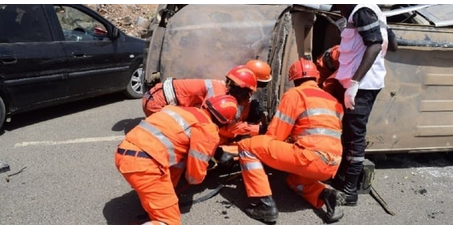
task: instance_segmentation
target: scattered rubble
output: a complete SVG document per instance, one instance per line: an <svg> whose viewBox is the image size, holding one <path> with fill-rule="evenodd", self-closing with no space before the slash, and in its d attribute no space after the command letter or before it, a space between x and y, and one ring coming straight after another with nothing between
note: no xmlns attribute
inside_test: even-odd
<svg viewBox="0 0 454 225"><path fill-rule="evenodd" d="M85 5L94 10L114 24L124 32L129 35L134 37L143 38L146 33L151 20L154 16L158 5L156 4L87 4Z"/></svg>

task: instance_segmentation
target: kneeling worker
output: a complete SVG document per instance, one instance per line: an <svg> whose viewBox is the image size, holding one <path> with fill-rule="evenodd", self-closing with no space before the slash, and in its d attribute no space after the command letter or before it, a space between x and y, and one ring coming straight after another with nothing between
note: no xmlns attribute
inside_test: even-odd
<svg viewBox="0 0 454 225"><path fill-rule="evenodd" d="M181 224L181 218L177 196L174 190L184 170L187 182L192 185L199 184L203 181L207 173L208 162L213 156L220 140L219 133L219 128L231 123L235 116L237 109L237 100L231 95L217 95L204 101L201 108L191 107L167 106L143 120L127 134L125 138L118 146L115 156L115 163L118 170L137 193L140 199L142 206L148 214L152 224L166 224L170 225Z"/></svg>
<svg viewBox="0 0 454 225"><path fill-rule="evenodd" d="M289 80L294 82L295 87L290 89L284 94L278 107L277 111L269 125L266 135L258 135L238 142L239 158L247 194L252 204L245 211L250 217L267 222L275 222L278 217L278 211L272 196L272 192L262 163L278 170L289 172L286 182L290 188L316 208L320 208L325 204L327 212L327 222L333 222L343 217L343 212L340 206L343 199L341 193L326 186L321 181L328 180L335 176L340 164L342 154L341 133L343 110L342 104L329 94L318 87L317 82L319 74L314 63L310 60L302 58L291 65L289 73Z"/></svg>

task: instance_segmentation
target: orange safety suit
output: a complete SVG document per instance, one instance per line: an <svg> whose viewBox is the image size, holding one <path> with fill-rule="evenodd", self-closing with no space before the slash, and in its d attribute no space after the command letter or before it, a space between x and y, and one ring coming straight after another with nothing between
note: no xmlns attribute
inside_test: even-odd
<svg viewBox="0 0 454 225"><path fill-rule="evenodd" d="M198 107L202 104L204 99L221 94L226 94L227 90L224 80L206 79L177 79L169 78L161 83L157 84L147 92L146 92L142 98L142 107L144 112L147 117L156 112L160 111L165 105L174 105L188 107Z"/></svg>
<svg viewBox="0 0 454 225"><path fill-rule="evenodd" d="M260 197L272 195L267 175L264 170L262 163L279 170L288 172L287 185L300 195L312 205L317 208L323 207L324 202L317 198L326 186L320 182L334 177L341 161L342 147L340 138L343 112L342 105L326 92L320 89L315 81L307 81L298 86L290 89L285 93L269 126L266 135L258 135L238 142L240 163L248 197ZM295 140L291 143L285 141L290 139Z"/></svg>
<svg viewBox="0 0 454 225"><path fill-rule="evenodd" d="M207 173L208 161L212 158L219 143L218 128L211 120L210 114L206 110L193 107L166 106L159 112L155 113L148 117L126 134L125 138L119 145L115 157L116 166L125 179L137 193L143 206L153 223L157 224L164 223L170 225L181 224L181 219L178 203L178 198L174 190L184 170L186 179L189 184L200 184L204 179Z"/></svg>
<svg viewBox="0 0 454 225"><path fill-rule="evenodd" d="M259 130L260 124L253 124L246 122L246 120L251 110L250 105L250 101L238 104L237 113L235 119L231 124L220 129L221 143L230 142L230 140L234 138L239 135L247 135L254 136L258 134Z"/></svg>

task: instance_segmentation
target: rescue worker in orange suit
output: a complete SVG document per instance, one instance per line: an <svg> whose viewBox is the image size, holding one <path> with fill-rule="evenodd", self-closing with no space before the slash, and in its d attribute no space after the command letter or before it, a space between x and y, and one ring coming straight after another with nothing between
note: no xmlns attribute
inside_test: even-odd
<svg viewBox="0 0 454 225"><path fill-rule="evenodd" d="M193 185L199 184L203 181L207 173L208 162L214 154L220 140L218 133L218 129L232 121L237 111L237 101L231 95L219 95L205 100L201 108L193 107L165 106L160 112L155 113L148 117L126 134L125 138L118 146L115 156L115 163L118 170L137 193L140 199L142 206L148 214L151 220L151 224L166 224L170 225L181 224L181 217L178 204L178 198L174 190L184 170L186 182Z"/></svg>
<svg viewBox="0 0 454 225"><path fill-rule="evenodd" d="M335 45L325 51L322 55L317 58L316 63L317 68L320 73L320 78L318 82L319 87L326 91L332 95L341 103L343 103L344 97L344 93L345 89L343 87L335 77L337 73L339 66L339 61L338 61L340 53L339 50L339 45Z"/></svg>
<svg viewBox="0 0 454 225"><path fill-rule="evenodd" d="M247 119L248 122L255 122L259 121L263 124L267 124L266 118L267 114L266 109L260 103L266 103L266 99L267 95L266 90L268 83L272 81L271 68L269 64L262 60L257 59L253 60L249 60L246 64L253 71L256 76L257 80L257 86L256 99L251 101L251 108L257 110L255 113L250 113ZM265 127L261 128L266 131ZM256 103L257 107L254 106ZM255 117L250 116L254 115Z"/></svg>
<svg viewBox="0 0 454 225"><path fill-rule="evenodd" d="M218 95L225 94L227 90L225 82L221 80L207 79L179 79L169 78L160 83L157 84L147 92L146 92L142 98L142 108L146 116L147 117L161 110L165 105L174 105L188 107L197 107L201 105L204 99Z"/></svg>
<svg viewBox="0 0 454 225"><path fill-rule="evenodd" d="M254 118L259 117L253 114L260 110L259 105L257 101L250 101L251 96L257 89L257 79L253 70L260 72L262 71L261 67L270 66L265 62L261 61L261 63L257 63L249 67L245 65L236 66L230 70L226 75L226 81L211 79L180 79L168 78L163 82L157 84L146 93L144 95L142 99L142 107L146 117L161 110L164 106L169 105L186 106L184 107L194 106L199 107L205 98L227 93L233 96L237 99L239 106L239 110L235 119L236 123L228 128L222 129L221 134L226 143L230 139L238 135L254 135L258 134L261 127L257 124L248 123L248 118ZM266 130L263 126L262 133Z"/></svg>
<svg viewBox="0 0 454 225"><path fill-rule="evenodd" d="M266 123L261 123L263 119L265 110L260 105L259 100L251 100L252 94L257 91L258 84L268 83L271 79L271 70L269 65L265 62L261 60L249 60L246 65L237 66L228 72L226 76L227 84L230 84L228 93L236 97L238 101L238 111L234 123L220 130L221 136L227 138L226 142L232 142L237 137L241 138L243 136L253 136L259 134L264 134L266 131ZM246 68L252 70L252 74L248 72Z"/></svg>
<svg viewBox="0 0 454 225"><path fill-rule="evenodd" d="M238 153L238 147L231 144L241 139L265 133L267 128L266 113L265 109L260 105L260 98L251 100L251 96L256 92L258 87L264 88L268 82L272 80L271 71L269 64L262 60L255 59L247 61L246 65L242 65L234 68L228 72L226 76L227 82L231 84L228 93L237 97L238 103L238 111L234 121L231 125L225 127L220 129L221 141L221 145L216 152L215 159L218 164L219 165L228 167L233 165L232 159L237 157ZM252 70L253 74L247 71Z"/></svg>
<svg viewBox="0 0 454 225"><path fill-rule="evenodd" d="M272 192L262 163L278 170L289 172L286 183L290 188L316 208L326 207L326 220L330 222L338 220L343 217L343 210L339 207L343 199L341 193L325 185L320 181L326 181L334 177L340 163L342 154L341 133L343 110L342 105L328 93L320 89L317 84L319 74L314 63L310 60L302 58L292 64L289 71L289 80L294 82L295 87L291 88L284 94L278 107L277 111L269 125L266 135L258 135L238 142L239 154L239 160L246 191L251 203L245 211L250 217L267 222L275 222L278 217L278 210L272 197Z"/></svg>

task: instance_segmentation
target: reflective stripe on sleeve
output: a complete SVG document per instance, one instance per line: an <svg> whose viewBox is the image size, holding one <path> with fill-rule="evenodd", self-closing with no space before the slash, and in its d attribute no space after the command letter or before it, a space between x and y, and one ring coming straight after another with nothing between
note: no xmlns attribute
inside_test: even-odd
<svg viewBox="0 0 454 225"><path fill-rule="evenodd" d="M261 162L251 162L247 163L241 164L241 170L244 171L259 169L263 169L263 166Z"/></svg>
<svg viewBox="0 0 454 225"><path fill-rule="evenodd" d="M295 119L292 118L286 115L279 111L277 111L275 115L275 117L276 117L282 121L289 124L289 125L293 126L295 123Z"/></svg>
<svg viewBox="0 0 454 225"><path fill-rule="evenodd" d="M306 129L301 132L298 136L298 137L302 136L315 135L324 135L333 137L337 139L340 139L341 135L341 132L335 130L323 128L314 128L312 129Z"/></svg>
<svg viewBox="0 0 454 225"><path fill-rule="evenodd" d="M209 98L214 96L214 92L212 80L208 79L206 79L204 80L207 93L207 96L205 97Z"/></svg>
<svg viewBox="0 0 454 225"><path fill-rule="evenodd" d="M211 156L204 154L198 151L193 149L189 149L188 155L201 161L208 162L211 158Z"/></svg>
<svg viewBox="0 0 454 225"><path fill-rule="evenodd" d="M314 109L309 109L301 113L298 117L298 119L301 119L306 118L310 116L324 115L333 116L338 117L336 118L342 119L342 117L340 113L328 109L320 108L316 108Z"/></svg>
<svg viewBox="0 0 454 225"><path fill-rule="evenodd" d="M191 136L191 132L189 124L181 115L169 109L164 109L161 111L167 114L173 118L184 132L189 139Z"/></svg>
<svg viewBox="0 0 454 225"><path fill-rule="evenodd" d="M380 26L380 22L378 21L377 21L373 23L365 26L359 27L357 27L358 32L365 31L369 30L373 28L378 27Z"/></svg>
<svg viewBox="0 0 454 225"><path fill-rule="evenodd" d="M171 78L167 78L163 83L162 87L164 94L164 96L168 105L178 105L178 103L175 95L175 91L173 85L173 79L175 78L169 77Z"/></svg>
<svg viewBox="0 0 454 225"><path fill-rule="evenodd" d="M242 150L240 150L238 154L240 158L241 158L245 159L243 158L257 159L257 157L253 154L248 151Z"/></svg>

